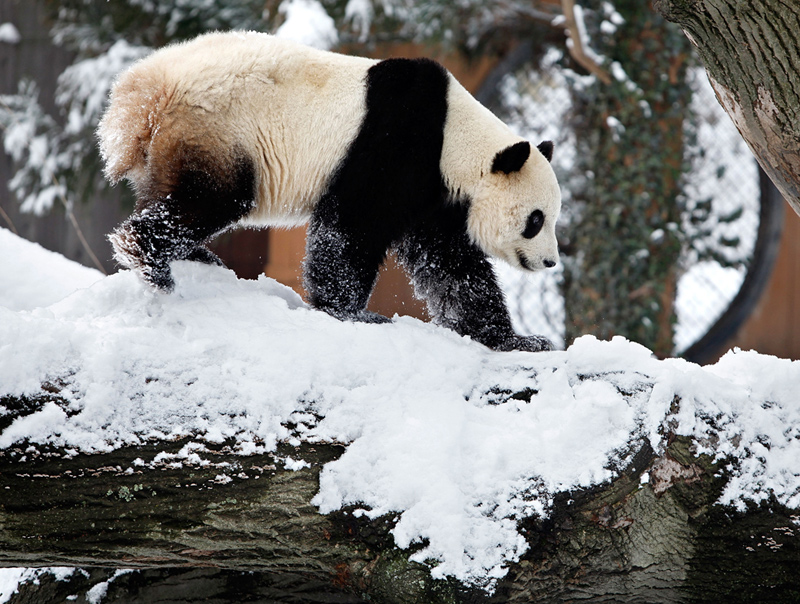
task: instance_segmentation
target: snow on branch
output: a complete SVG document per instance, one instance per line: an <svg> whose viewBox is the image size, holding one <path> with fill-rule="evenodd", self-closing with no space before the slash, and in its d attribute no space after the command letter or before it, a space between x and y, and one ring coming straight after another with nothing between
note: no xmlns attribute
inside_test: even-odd
<svg viewBox="0 0 800 604"><path fill-rule="evenodd" d="M3 131L4 150L14 159L17 169L8 186L20 201L22 211L40 215L50 210L56 201L62 200L68 210L75 201L76 191L72 184L87 162L87 158L94 152L94 130L100 118L113 78L133 61L145 55L150 49L135 46L119 41L98 57L82 60L68 67L59 77L56 101L58 107L66 116L65 120L49 115L40 104L38 86L32 81L24 80L19 83L17 94L0 96L0 126Z"/></svg>
<svg viewBox="0 0 800 604"><path fill-rule="evenodd" d="M147 47L132 45L124 40L118 40L105 52L96 57L85 59L72 64L59 76L56 100L58 106L64 108L67 114L65 133L78 135L95 129L106 104L110 88L115 77L134 62L153 51Z"/></svg>
<svg viewBox="0 0 800 604"><path fill-rule="evenodd" d="M276 36L296 41L319 49L328 50L338 43L338 33L333 19L326 11L322 4L315 0L284 0L279 7L279 13L284 16L284 22L275 32Z"/></svg>
<svg viewBox="0 0 800 604"><path fill-rule="evenodd" d="M0 24L0 43L4 43L14 45L18 44L21 40L21 36L14 24L8 22Z"/></svg>
<svg viewBox="0 0 800 604"><path fill-rule="evenodd" d="M581 337L566 351L547 353L493 352L450 331L401 316L388 325L346 324L307 307L292 291L267 278L244 282L225 269L177 262L175 294L153 293L127 271L108 277L46 308L15 312L0 307L0 401L40 401L1 432L0 449L57 447L74 453L108 452L123 447L190 437L201 443L230 443L235 454L246 455L275 451L277 446L345 443L345 454L324 466L314 503L323 514L353 505L367 518L396 514L392 535L399 548L416 547L413 560L434 562L433 575L489 586L528 548L517 524L524 518L549 514L555 494L600 484L613 479L645 441L658 455L675 434L694 438L698 454L707 453L724 465L731 477L720 502L738 505L773 498L790 507L800 507L800 409L796 396L800 363L734 350L713 366L702 367L677 359L659 361L645 348L620 338L607 342ZM185 456L203 455L202 449L192 449ZM304 467L287 458L287 468Z"/></svg>
<svg viewBox="0 0 800 604"><path fill-rule="evenodd" d="M4 149L20 167L9 182L9 188L19 197L22 211L40 215L49 210L57 199L68 194L66 186L59 181L60 174L69 167L70 161L61 153L57 153L55 148L60 138L60 129L56 121L43 111L38 101L38 87L32 81L20 81L17 95L0 95L0 125L3 129Z"/></svg>
<svg viewBox="0 0 800 604"><path fill-rule="evenodd" d="M576 6L574 0L562 0L563 20L564 26L568 34L567 45L570 54L576 62L593 74L604 84L609 85L612 81L610 74L601 66L602 58L592 51L583 19L582 6Z"/></svg>

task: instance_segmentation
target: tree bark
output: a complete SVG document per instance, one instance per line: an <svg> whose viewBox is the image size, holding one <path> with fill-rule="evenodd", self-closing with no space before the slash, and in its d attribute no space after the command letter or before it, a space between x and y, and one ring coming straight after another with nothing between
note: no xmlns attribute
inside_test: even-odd
<svg viewBox="0 0 800 604"><path fill-rule="evenodd" d="M710 80L719 101L734 123L762 167L794 210L800 215L800 72L797 67L800 63L800 3L784 0L756 0L748 3L737 0L654 0L654 6L667 19L680 25L703 59Z"/></svg>
<svg viewBox="0 0 800 604"><path fill-rule="evenodd" d="M186 441L120 449L104 455L67 455L62 450L34 456L17 449L0 453L0 566L59 566L152 569L206 567L215 571L193 578L202 582L225 582L231 571L253 571L274 579L274 601L290 601L295 593L313 594L320 602L360 602L360 590L383 602L422 602L416 588L430 582L430 572L391 547L390 520L360 521L347 512L323 517L310 502L317 491L320 467L343 453L340 445L287 447L272 455L238 456L222 445L216 452L212 464L158 462L157 455L178 453ZM311 465L298 471L286 470L278 460L288 454ZM150 577L161 583L163 574Z"/></svg>
<svg viewBox="0 0 800 604"><path fill-rule="evenodd" d="M63 581L38 579L21 585L11 604L60 602L75 594L84 602L90 589L107 580L105 602L240 602L244 601L350 603L364 602L415 604L567 602L790 602L800 597L800 563L799 514L773 503L739 512L715 504L727 478L709 457L692 455L692 442L674 437L664 455L656 455L646 442L613 482L588 490L557 495L549 518L529 518L519 526L531 546L523 560L513 565L493 595L449 581L432 580L428 567L408 561L409 551L396 549L389 533L394 518L358 519L346 510L325 517L311 504L322 465L342 454L343 447L335 444L283 446L275 454L240 456L218 445L210 463L174 465L160 453L176 453L187 441L131 447L99 455L76 455L58 451L34 454L21 448L0 452L0 566L72 566L86 569ZM288 471L276 460L287 455L311 464L300 471ZM116 577L113 569L138 569Z"/></svg>

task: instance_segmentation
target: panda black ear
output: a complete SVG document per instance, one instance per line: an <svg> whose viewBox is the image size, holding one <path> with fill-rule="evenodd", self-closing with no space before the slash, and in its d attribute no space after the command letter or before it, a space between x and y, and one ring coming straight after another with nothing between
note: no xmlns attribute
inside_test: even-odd
<svg viewBox="0 0 800 604"><path fill-rule="evenodd" d="M547 160L549 163L552 159L553 151L554 146L552 141L544 141L537 146L538 149Z"/></svg>
<svg viewBox="0 0 800 604"><path fill-rule="evenodd" d="M492 169L492 173L502 172L506 174L519 171L527 160L531 153L530 144L526 141L521 141L497 153L493 160Z"/></svg>

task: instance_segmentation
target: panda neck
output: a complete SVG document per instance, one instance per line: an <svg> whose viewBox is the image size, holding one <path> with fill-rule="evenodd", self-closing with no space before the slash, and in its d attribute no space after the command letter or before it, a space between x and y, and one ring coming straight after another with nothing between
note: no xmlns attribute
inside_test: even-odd
<svg viewBox="0 0 800 604"><path fill-rule="evenodd" d="M444 182L452 198L457 199L468 199L472 197L483 176L490 171L493 158L498 151L520 140L518 136L514 135L505 124L480 103L451 75L449 79L448 94L448 111L444 129L444 138L440 166Z"/></svg>

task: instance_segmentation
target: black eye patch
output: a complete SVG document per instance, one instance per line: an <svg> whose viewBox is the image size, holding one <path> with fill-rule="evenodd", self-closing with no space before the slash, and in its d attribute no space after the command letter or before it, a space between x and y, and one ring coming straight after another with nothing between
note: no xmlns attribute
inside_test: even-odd
<svg viewBox="0 0 800 604"><path fill-rule="evenodd" d="M544 217L543 212L539 210L536 210L529 215L524 231L523 230L522 236L528 240L536 236L542 228L544 224Z"/></svg>

